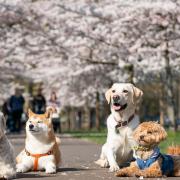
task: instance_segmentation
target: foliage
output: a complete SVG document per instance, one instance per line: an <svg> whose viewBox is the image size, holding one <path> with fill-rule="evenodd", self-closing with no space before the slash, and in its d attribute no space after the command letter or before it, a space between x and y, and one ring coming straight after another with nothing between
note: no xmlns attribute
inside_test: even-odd
<svg viewBox="0 0 180 180"><path fill-rule="evenodd" d="M161 1L142 0L136 1L130 0L126 1L122 0L105 0L101 1L93 0L63 0L59 1L53 0L12 0L0 1L0 30L1 38L0 45L1 49L0 54L1 59L0 64L1 85L0 92L5 97L12 93L11 87L13 87L15 79L27 79L27 81L39 82L40 81L44 82L45 93L48 95L52 88L57 91L63 105L80 106L87 104L91 105L95 103L95 92L98 91L102 93L115 81L125 81L129 79L126 69L127 65L134 71L132 79L136 83L148 83L153 81L166 82L165 72L165 61L164 52L168 49L170 61L170 66L173 70L173 78L179 77L180 63L179 53L180 23L180 13L179 2L172 0Z"/></svg>

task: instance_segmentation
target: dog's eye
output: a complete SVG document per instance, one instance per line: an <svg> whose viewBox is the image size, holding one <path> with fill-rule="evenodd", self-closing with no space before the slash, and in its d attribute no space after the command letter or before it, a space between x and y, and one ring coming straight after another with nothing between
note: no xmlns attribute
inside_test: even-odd
<svg viewBox="0 0 180 180"><path fill-rule="evenodd" d="M32 123L32 121L29 121L29 123Z"/></svg>
<svg viewBox="0 0 180 180"><path fill-rule="evenodd" d="M123 90L123 93L128 93L128 91L127 90Z"/></svg>
<svg viewBox="0 0 180 180"><path fill-rule="evenodd" d="M115 93L115 90L112 90L113 93Z"/></svg>
<svg viewBox="0 0 180 180"><path fill-rule="evenodd" d="M146 132L149 134L152 134L152 132L150 131Z"/></svg>
<svg viewBox="0 0 180 180"><path fill-rule="evenodd" d="M39 123L41 123L41 121L36 122Z"/></svg>

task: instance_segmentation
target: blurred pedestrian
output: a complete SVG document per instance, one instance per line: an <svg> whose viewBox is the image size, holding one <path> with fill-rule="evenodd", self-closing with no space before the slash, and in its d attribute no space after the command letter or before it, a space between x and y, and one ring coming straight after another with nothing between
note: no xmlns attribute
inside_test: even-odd
<svg viewBox="0 0 180 180"><path fill-rule="evenodd" d="M60 103L57 98L56 92L54 91L52 91L50 96L50 100L49 98L47 105L47 109L49 107L53 107L55 110L55 112L53 112L52 117L52 121L54 129L54 131L60 133L61 131L61 127L60 118L59 113L60 115Z"/></svg>
<svg viewBox="0 0 180 180"><path fill-rule="evenodd" d="M25 101L23 96L22 95L22 88L20 87L16 87L15 90L15 94L11 96L9 102L10 112L12 119L13 123L13 127L12 131L15 132L20 132L21 130L21 118L23 111Z"/></svg>
<svg viewBox="0 0 180 180"><path fill-rule="evenodd" d="M13 129L13 124L14 126L12 119L10 111L11 113L10 109L9 102L10 99L9 98L5 100L2 106L2 111L7 121L6 120L7 131L9 132L10 130L10 133Z"/></svg>
<svg viewBox="0 0 180 180"><path fill-rule="evenodd" d="M37 95L34 96L32 102L32 106L31 104L32 108L32 111L37 114L41 114L45 113L46 109L46 100L42 93L42 89L41 87L39 88L38 89Z"/></svg>

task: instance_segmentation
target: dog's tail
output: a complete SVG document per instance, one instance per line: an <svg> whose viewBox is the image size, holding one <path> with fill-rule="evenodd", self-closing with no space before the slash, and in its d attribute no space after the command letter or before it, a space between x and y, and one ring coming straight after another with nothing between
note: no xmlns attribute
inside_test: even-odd
<svg viewBox="0 0 180 180"><path fill-rule="evenodd" d="M177 146L169 146L167 150L167 153L171 155L180 155L180 145L175 145Z"/></svg>

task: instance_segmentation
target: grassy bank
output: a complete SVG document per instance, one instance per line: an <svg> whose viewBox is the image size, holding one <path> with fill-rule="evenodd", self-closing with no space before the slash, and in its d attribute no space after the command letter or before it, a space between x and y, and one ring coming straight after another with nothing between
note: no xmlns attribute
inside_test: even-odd
<svg viewBox="0 0 180 180"><path fill-rule="evenodd" d="M89 140L98 144L103 144L106 140L106 130L103 130L100 132L91 131L93 132L72 132L68 133L71 134L73 137L85 139ZM174 132L169 130L168 132L167 130L168 136L168 138L160 144L161 152L164 152L165 153L168 146L170 146L174 144L179 144L180 146L180 131L178 132Z"/></svg>

